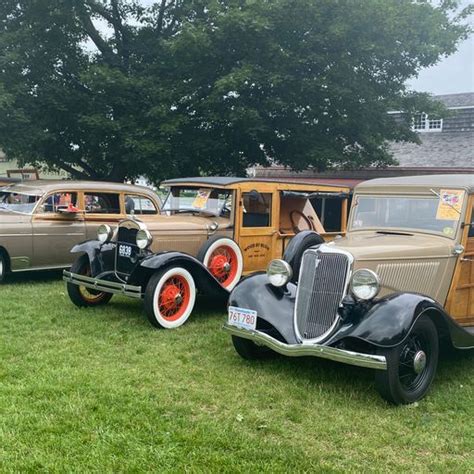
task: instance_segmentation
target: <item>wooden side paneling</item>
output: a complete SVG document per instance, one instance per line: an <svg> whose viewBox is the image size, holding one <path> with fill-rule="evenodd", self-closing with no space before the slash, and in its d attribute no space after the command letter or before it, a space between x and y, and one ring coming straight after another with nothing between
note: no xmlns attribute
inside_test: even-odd
<svg viewBox="0 0 474 474"><path fill-rule="evenodd" d="M465 227L463 234L462 243L465 248L465 252L460 257L455 272L450 292L447 301L446 308L449 314L459 323L463 325L472 325L474 322L474 237L469 237L469 227ZM472 195L468 204L471 210L474 204L474 199ZM470 217L468 214L466 222L470 222Z"/></svg>

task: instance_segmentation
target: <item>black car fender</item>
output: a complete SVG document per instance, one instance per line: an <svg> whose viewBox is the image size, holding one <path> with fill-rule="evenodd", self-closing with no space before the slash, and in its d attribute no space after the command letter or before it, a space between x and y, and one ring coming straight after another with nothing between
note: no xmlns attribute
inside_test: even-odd
<svg viewBox="0 0 474 474"><path fill-rule="evenodd" d="M355 338L366 342L374 346L387 348L396 346L402 343L409 334L417 319L423 315L430 317L436 325L439 334L442 339L451 341L452 345L457 348L467 348L474 347L474 335L470 334L459 325L447 314L442 306L434 300L421 294L409 293L396 293L374 302L367 311L354 320L349 316L346 321L324 344L333 345L347 338Z"/></svg>
<svg viewBox="0 0 474 474"><path fill-rule="evenodd" d="M201 262L192 256L181 252L171 251L151 255L143 259L129 277L129 282L138 282L144 287L153 273L157 270L165 268L176 267L180 267L184 268L190 272L194 279L197 287L202 293L214 296L218 298L227 300L229 293L218 281Z"/></svg>
<svg viewBox="0 0 474 474"><path fill-rule="evenodd" d="M411 293L396 293L366 305L366 309L362 311L358 308L356 317L350 314L342 320L338 328L328 339L320 342L320 344L333 346L345 340L356 339L377 347L389 348L401 344L409 334L416 320L424 314L430 317L436 325L440 337L446 341L450 341L455 348L461 349L474 348L474 336L455 322L437 302L423 295ZM257 311L257 330L270 333L277 332L277 338L289 344L300 343L294 329L294 316L297 286L291 283L282 288L275 287L268 282L267 276L263 272L244 279L230 294L229 305Z"/></svg>
<svg viewBox="0 0 474 474"><path fill-rule="evenodd" d="M115 242L102 243L97 240L90 240L74 245L70 252L74 254L87 254L88 256L91 268L91 276L95 277L103 272L105 268L111 265L113 266L113 261L115 253ZM105 262L110 260L107 266Z"/></svg>
<svg viewBox="0 0 474 474"><path fill-rule="evenodd" d="M293 318L296 295L296 285L289 283L284 287L276 287L270 284L266 275L264 272L259 272L244 279L237 285L231 293L229 299L229 305L232 306L253 310L257 312L257 330L264 332L269 332L272 336L290 344L298 342L294 330ZM273 334L276 330L277 335Z"/></svg>

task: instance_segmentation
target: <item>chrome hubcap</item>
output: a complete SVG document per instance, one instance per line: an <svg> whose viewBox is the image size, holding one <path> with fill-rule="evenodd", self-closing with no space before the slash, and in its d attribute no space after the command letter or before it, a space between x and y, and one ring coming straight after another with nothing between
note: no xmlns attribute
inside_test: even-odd
<svg viewBox="0 0 474 474"><path fill-rule="evenodd" d="M413 368L416 374L420 374L425 368L427 363L427 358L425 352L421 350L420 350L415 354L413 362Z"/></svg>
<svg viewBox="0 0 474 474"><path fill-rule="evenodd" d="M224 271L226 272L230 271L231 268L230 263L226 262L223 267Z"/></svg>
<svg viewBox="0 0 474 474"><path fill-rule="evenodd" d="M177 304L181 304L182 300L183 302L183 298L181 294L182 293L178 293L175 297L175 303Z"/></svg>

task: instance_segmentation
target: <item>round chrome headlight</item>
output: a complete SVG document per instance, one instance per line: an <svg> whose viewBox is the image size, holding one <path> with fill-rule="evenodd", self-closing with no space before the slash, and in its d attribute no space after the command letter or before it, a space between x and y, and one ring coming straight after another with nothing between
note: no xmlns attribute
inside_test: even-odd
<svg viewBox="0 0 474 474"><path fill-rule="evenodd" d="M137 231L136 239L136 243L139 248L143 250L144 249L151 245L152 241L152 237L149 231L145 229L144 229Z"/></svg>
<svg viewBox="0 0 474 474"><path fill-rule="evenodd" d="M290 281L293 273L290 265L286 261L279 259L275 259L270 262L267 268L267 276L270 282L274 286L279 287L283 286Z"/></svg>
<svg viewBox="0 0 474 474"><path fill-rule="evenodd" d="M108 225L107 224L103 224L98 227L97 233L97 237L98 239L101 243L105 243L108 241L112 238L113 232L112 228Z"/></svg>
<svg viewBox="0 0 474 474"><path fill-rule="evenodd" d="M351 281L351 291L355 298L359 300L369 300L376 297L380 290L380 282L378 277L376 273L369 269L359 269L353 273Z"/></svg>

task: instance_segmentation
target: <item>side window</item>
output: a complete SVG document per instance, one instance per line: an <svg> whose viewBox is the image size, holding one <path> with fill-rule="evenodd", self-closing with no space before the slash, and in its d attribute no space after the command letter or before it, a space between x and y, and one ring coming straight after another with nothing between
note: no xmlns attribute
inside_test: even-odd
<svg viewBox="0 0 474 474"><path fill-rule="evenodd" d="M269 227L271 224L272 193L260 193L256 191L251 191L243 194L243 227Z"/></svg>
<svg viewBox="0 0 474 474"><path fill-rule="evenodd" d="M145 196L135 195L125 195L125 208L126 214L146 215L158 213L157 209L153 201Z"/></svg>
<svg viewBox="0 0 474 474"><path fill-rule="evenodd" d="M87 191L84 195L85 207L85 212L89 214L91 213L104 214L120 214L120 202L118 194L110 193L87 193Z"/></svg>
<svg viewBox="0 0 474 474"><path fill-rule="evenodd" d="M66 210L71 207L76 207L77 203L77 193L59 192L50 195L46 198L42 207L42 212L49 213L56 213L62 210Z"/></svg>
<svg viewBox="0 0 474 474"><path fill-rule="evenodd" d="M326 232L339 232L341 228L342 206L343 199L339 198L320 198L312 199L312 204L315 209Z"/></svg>
<svg viewBox="0 0 474 474"><path fill-rule="evenodd" d="M468 237L470 238L474 237L474 204L473 207L471 215L471 225L469 229Z"/></svg>

